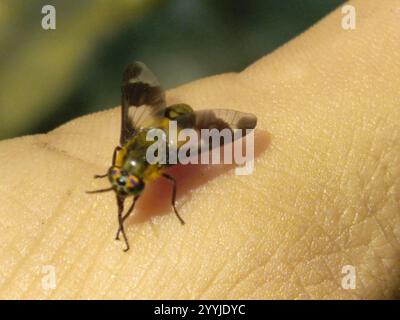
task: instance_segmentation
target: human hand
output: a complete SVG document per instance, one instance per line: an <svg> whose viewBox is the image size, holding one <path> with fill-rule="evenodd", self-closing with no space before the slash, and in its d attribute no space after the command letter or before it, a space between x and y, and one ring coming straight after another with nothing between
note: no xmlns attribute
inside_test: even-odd
<svg viewBox="0 0 400 320"><path fill-rule="evenodd" d="M400 136L399 81L400 67L398 62L400 8L397 1L386 1L384 6L375 1L352 1L357 11L357 29L348 31L342 29L340 8L312 29L238 74L225 74L200 80L167 92L167 103L186 102L195 108L232 108L257 114L255 172L248 176L235 176L232 167L180 167L172 170L178 180L177 206L187 225L181 226L170 207L170 185L159 180L147 188L132 217L125 222L131 248L127 253L122 252L123 244L113 240L117 227L115 196L111 194L88 195L84 191L108 186L107 181L93 180L93 174L104 172L109 166L113 149L118 142L120 120L118 108L76 119L47 134L23 137L0 142L0 189L2 196L0 207L1 225L0 298L147 298L160 299L201 298L234 299L257 298L394 298L399 296L400 218ZM342 268L347 265L355 266L357 287L350 291L342 287ZM46 288L47 266L54 267L56 278L55 288Z"/></svg>

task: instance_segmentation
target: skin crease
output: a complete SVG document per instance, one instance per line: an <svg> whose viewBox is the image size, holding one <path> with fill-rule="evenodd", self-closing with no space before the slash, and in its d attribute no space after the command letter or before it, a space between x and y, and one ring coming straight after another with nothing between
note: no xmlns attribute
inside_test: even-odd
<svg viewBox="0 0 400 320"><path fill-rule="evenodd" d="M226 107L254 113L258 116L254 174L247 176L235 176L233 166L176 168L171 171L178 179L177 207L187 224L181 227L169 204L171 191L168 181L159 181L148 187L133 216L125 222L132 249L124 254L123 243L113 240L117 227L117 211L114 193L90 195L83 191L109 187L107 179L94 180L93 175L105 172L110 164L112 151L119 138L119 108L76 119L47 134L23 137L0 142L0 216L0 298L123 298L183 299L200 298L245 299L252 298L319 299L400 298L400 89L400 3L396 1L353 1L357 14L356 30L342 30L340 8L305 33L271 54L261 59L239 74L225 74L200 80L167 92L168 103L186 102L195 108ZM342 268L347 265L355 266L357 288L349 290L342 289ZM48 265L55 267L56 288L46 289Z"/></svg>

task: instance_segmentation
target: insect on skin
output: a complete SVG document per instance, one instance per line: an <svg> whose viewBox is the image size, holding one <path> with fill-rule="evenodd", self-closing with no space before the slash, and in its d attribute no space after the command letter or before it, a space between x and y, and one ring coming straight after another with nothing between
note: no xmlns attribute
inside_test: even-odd
<svg viewBox="0 0 400 320"><path fill-rule="evenodd" d="M183 226L184 221L178 212L175 205L176 191L176 179L164 171L173 164L149 163L146 158L146 150L155 141L147 141L146 136L149 130L156 128L161 129L167 133L169 126L169 121L173 120L177 122L178 131L187 128L198 130L215 128L219 130L226 129L254 129L258 120L254 115L226 109L218 109L194 111L188 104L182 104L166 105L165 94L153 73L141 62L134 62L125 69L122 79L121 120L120 144L115 147L112 158L112 164L105 175L95 175L95 179L108 177L111 184L111 188L90 191L86 193L99 193L115 190L118 209L118 228L115 239L119 240L121 233L125 242L125 251L129 251L129 244L124 227L124 222L131 214L137 201L145 188L146 184L161 177L169 180L172 185L172 195L171 204L177 217ZM134 198L124 215L124 202L129 196Z"/></svg>

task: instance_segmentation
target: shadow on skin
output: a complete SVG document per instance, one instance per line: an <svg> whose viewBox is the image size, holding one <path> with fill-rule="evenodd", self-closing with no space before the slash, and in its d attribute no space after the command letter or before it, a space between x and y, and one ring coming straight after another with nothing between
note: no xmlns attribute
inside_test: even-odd
<svg viewBox="0 0 400 320"><path fill-rule="evenodd" d="M235 164L204 165L198 164L189 164L187 165L177 165L167 169L167 173L175 177L177 185L176 208L185 221L185 218L180 211L180 200L189 201L192 193L198 188L215 178L237 167ZM164 178L160 177L159 179L147 185L141 197L139 198L131 217L125 223L126 228L132 223L145 223L153 217L168 214L174 214L171 203L173 186L171 182ZM270 135L265 131L255 130L254 153L255 159L265 151L270 143ZM125 205L125 209L131 204L132 198L126 198ZM177 225L181 225L177 219Z"/></svg>

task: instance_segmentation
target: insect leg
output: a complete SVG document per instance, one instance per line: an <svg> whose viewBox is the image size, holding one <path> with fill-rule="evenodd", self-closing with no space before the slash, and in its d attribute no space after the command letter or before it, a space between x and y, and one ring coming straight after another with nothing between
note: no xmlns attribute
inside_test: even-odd
<svg viewBox="0 0 400 320"><path fill-rule="evenodd" d="M176 191L176 182L175 178L165 173L161 174L167 179L171 181L173 184L172 201L172 205L174 209L174 211L177 217L183 226L185 223L183 219L182 219L177 210L175 205Z"/></svg>
<svg viewBox="0 0 400 320"><path fill-rule="evenodd" d="M123 222L123 217L122 215L124 207L124 200L125 198L118 195L117 196L118 214L119 231L120 229L126 245L126 247L124 250L125 252L129 250L129 245L127 237L125 233Z"/></svg>
<svg viewBox="0 0 400 320"><path fill-rule="evenodd" d="M112 166L115 166L115 164L117 152L121 150L123 148L120 146L116 146L113 152L112 162ZM108 171L107 173L98 175L99 174L94 175L94 177L95 179L100 178L104 178L108 176Z"/></svg>
<svg viewBox="0 0 400 320"><path fill-rule="evenodd" d="M118 146L115 147L113 154L112 162L112 166L115 166L115 163L118 150L119 152L122 148L122 147L118 145Z"/></svg>
<svg viewBox="0 0 400 320"><path fill-rule="evenodd" d="M139 197L140 196L135 196L132 203L127 212L123 217L122 215L122 224L123 224L125 220L129 217L134 208L136 202ZM120 225L119 229L118 230L116 235L115 240L119 240L119 235L122 230Z"/></svg>

